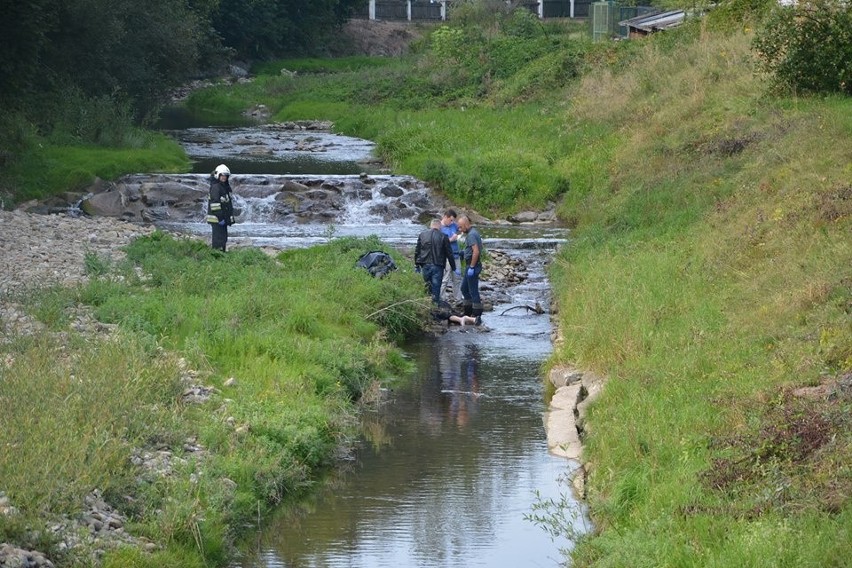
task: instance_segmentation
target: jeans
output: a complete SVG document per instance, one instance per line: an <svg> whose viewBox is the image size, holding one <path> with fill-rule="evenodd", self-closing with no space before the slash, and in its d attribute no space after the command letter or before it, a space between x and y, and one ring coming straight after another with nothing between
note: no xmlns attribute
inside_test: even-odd
<svg viewBox="0 0 852 568"><path fill-rule="evenodd" d="M437 304L440 302L441 283L445 267L431 264L425 264L422 269L422 275L424 280L429 288L429 291L432 297L432 301Z"/></svg>
<svg viewBox="0 0 852 568"><path fill-rule="evenodd" d="M451 300L458 302L462 300L460 288L462 276L457 276L453 270L450 267L449 261L446 261L444 274L441 285L442 292L446 287L448 283L452 283L452 293ZM455 256L455 263L457 268L461 269L461 263L459 257Z"/></svg>
<svg viewBox="0 0 852 568"><path fill-rule="evenodd" d="M462 277L463 275L461 289L462 295L465 301L477 305L481 304L479 289L479 277L481 270L481 265L477 264L474 268L474 276L467 276L467 269L463 270Z"/></svg>

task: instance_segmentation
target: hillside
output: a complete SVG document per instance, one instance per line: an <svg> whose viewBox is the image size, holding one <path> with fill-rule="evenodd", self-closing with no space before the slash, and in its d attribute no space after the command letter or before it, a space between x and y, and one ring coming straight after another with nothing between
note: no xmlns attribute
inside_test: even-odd
<svg viewBox="0 0 852 568"><path fill-rule="evenodd" d="M565 123L603 133L581 154L596 167L566 195L559 212L577 228L575 242L559 260L553 275L561 302L560 320L564 339L555 359L592 369L608 377L607 386L587 417L588 498L600 533L582 543L574 553L574 566L703 565L728 566L840 566L852 556L852 435L852 183L852 101L848 98L777 98L767 92L765 78L755 72L750 33L729 35L704 34L688 46L646 45L628 67L587 75L572 95Z"/></svg>

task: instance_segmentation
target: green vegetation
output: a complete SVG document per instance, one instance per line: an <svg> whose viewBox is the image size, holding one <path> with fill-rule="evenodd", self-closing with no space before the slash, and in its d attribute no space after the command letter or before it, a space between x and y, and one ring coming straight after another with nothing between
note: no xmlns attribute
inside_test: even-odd
<svg viewBox="0 0 852 568"><path fill-rule="evenodd" d="M172 139L160 134L140 133L141 146L137 147L111 147L43 144L36 142L34 147L23 159L8 170L9 174L21 182L14 201L25 201L31 199L42 199L61 192L79 190L89 186L95 178L110 180L115 179L128 172L148 172L152 171L175 172L186 171L189 167L189 161L181 147Z"/></svg>
<svg viewBox="0 0 852 568"><path fill-rule="evenodd" d="M204 243L155 233L130 245L126 261L116 265L90 256L85 259L91 282L79 288L41 290L24 301L32 313L54 330L67 329L70 307L87 305L100 321L118 325L116 333L100 341L75 332L66 343L47 333L3 344L0 353L0 448L1 487L21 513L19 517L0 516L0 540L40 546L64 566L85 565L85 559L50 547L56 544L25 530L57 515L77 513L85 495L95 488L132 521L132 532L155 541L161 548L151 556L122 550L107 555L107 566L222 566L229 552L228 543L275 505L310 488L321 470L331 465L336 450L354 436L353 404L372 383L404 375L410 365L389 342L415 332L423 318L422 284L414 273L398 271L379 281L354 265L361 253L382 247L375 239L341 239L323 247L282 253L272 259L254 248L217 253ZM141 472L128 458L163 449L174 452L173 473ZM182 395L194 386L219 389L207 403L189 404ZM188 439L202 448L201 452L184 451Z"/></svg>
<svg viewBox="0 0 852 568"><path fill-rule="evenodd" d="M505 31L511 20L496 12L473 30L450 26L434 31L425 55L408 60L409 71L396 64L300 77L265 77L260 84L230 93L248 103L260 94L281 119L328 118L343 132L377 140L382 156L398 170L431 180L456 201L496 215L558 199L560 217L575 228L575 238L552 266L563 338L552 363L570 363L609 377L604 396L592 407L587 443L589 503L599 531L581 541L573 553L574 565L634 566L639 565L842 565L850 555L852 473L849 395L810 399L792 394L800 386L832 385L852 372L850 198L852 103L849 98L799 99L767 90L779 82L761 73L766 63L752 46L768 3L729 3L703 20L642 41L595 46L572 34L519 26L523 33Z"/></svg>
<svg viewBox="0 0 852 568"><path fill-rule="evenodd" d="M607 377L605 392L591 407L586 436L587 492L597 529L572 551L574 566L842 566L852 557L852 403L847 386L852 369L852 108L845 66L816 86L790 82L821 60L811 50L841 53L850 43L842 33L816 42L771 1L737 0L679 28L638 41L594 45L573 25L541 23L490 3L465 2L452 23L436 29L418 54L401 61L275 62L253 84L196 93L189 106L232 113L262 102L280 119L333 119L341 132L372 139L395 170L429 179L457 203L496 215L557 201L559 216L574 229L574 237L551 266L562 336L552 362L572 364ZM150 277L99 278L76 294L105 321L119 322L134 350L177 352L218 385L230 374L239 379L228 411L250 434L242 439L213 412L167 411L161 392L140 394L139 420L196 436L212 453L210 470L239 482L234 497L204 475L205 491L197 494L184 475L176 488L154 486L144 503L165 503L166 488L176 492L165 524L139 512L140 525L159 542L174 543L160 565L179 565L188 547L196 550L185 565L219 558L215 543L254 507L293 493L310 483L308 471L324 465L346 422L332 411L363 391L365 378L401 364L366 314L380 315L391 336L410 329L406 310L377 310L420 291L414 278L377 282L349 270L358 247L348 240L317 252L288 252L275 262L249 250L217 259L205 248L156 238L136 245L129 255ZM68 450L87 457L102 446L107 454L138 446L131 421L120 449L84 422ZM93 474L78 472L57 478L68 486L25 497L23 506L34 517L46 503L60 510L75 502L73 481ZM43 349L28 341L12 345L6 368L48 369ZM56 329L65 325L67 296L55 291L32 303L34 312ZM144 377L175 397L175 365L162 354L163 376ZM798 49L770 51L760 41L775 30ZM300 278L323 273L330 290L311 293ZM120 487L127 474L106 457L102 467ZM61 389L80 373L66 372L48 383ZM280 449L301 465L270 463ZM19 447L21 434L4 431L7 447ZM44 393L38 388L31 396L74 397L74 392ZM129 553L111 564L146 562ZM3 525L4 534L21 535L23 528ZM133 367L105 350L102 358ZM789 61L772 54L809 54ZM831 3L846 18L849 4ZM104 268L89 258L93 275ZM232 510L234 518L206 512Z"/></svg>
<svg viewBox="0 0 852 568"><path fill-rule="evenodd" d="M140 166L149 171L172 171L177 167L188 168L187 160L176 146L163 153L163 143L138 145L138 127L151 125L175 88L200 75L223 75L232 60L265 59L285 53L300 54L323 52L326 42L364 0L253 0L150 0L142 4L133 0L22 0L6 7L3 15L9 31L0 47L0 166L4 173L0 185L0 206L11 206L25 198L44 196L91 182L94 178L136 172ZM75 167L67 171L64 153L74 153ZM128 151L104 156L101 147ZM106 158L110 163L103 167L91 165ZM142 156L135 155L140 147L145 149ZM52 159L59 153L61 162Z"/></svg>
<svg viewBox="0 0 852 568"><path fill-rule="evenodd" d="M841 93L852 96L852 10L847 3L836 0L814 0L783 10L775 10L755 40L755 47L761 55L764 66L781 89L805 93Z"/></svg>

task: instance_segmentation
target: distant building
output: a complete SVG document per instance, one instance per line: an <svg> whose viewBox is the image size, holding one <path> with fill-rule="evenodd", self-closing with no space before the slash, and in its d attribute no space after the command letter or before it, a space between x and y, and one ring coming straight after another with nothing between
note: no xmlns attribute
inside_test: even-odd
<svg viewBox="0 0 852 568"><path fill-rule="evenodd" d="M675 27L683 23L686 15L683 9L652 14L647 14L623 20L618 22L619 25L627 29L627 37L632 38L643 37L655 32Z"/></svg>

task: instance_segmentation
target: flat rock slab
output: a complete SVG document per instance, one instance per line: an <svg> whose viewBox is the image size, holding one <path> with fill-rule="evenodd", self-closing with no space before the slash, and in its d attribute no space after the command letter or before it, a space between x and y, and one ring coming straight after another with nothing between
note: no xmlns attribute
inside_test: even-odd
<svg viewBox="0 0 852 568"><path fill-rule="evenodd" d="M547 435L548 448L551 454L571 459L579 459L582 453L582 445L575 422L575 411L581 392L582 384L576 383L569 386L564 386L557 389L550 402L550 411L545 414L545 424Z"/></svg>

